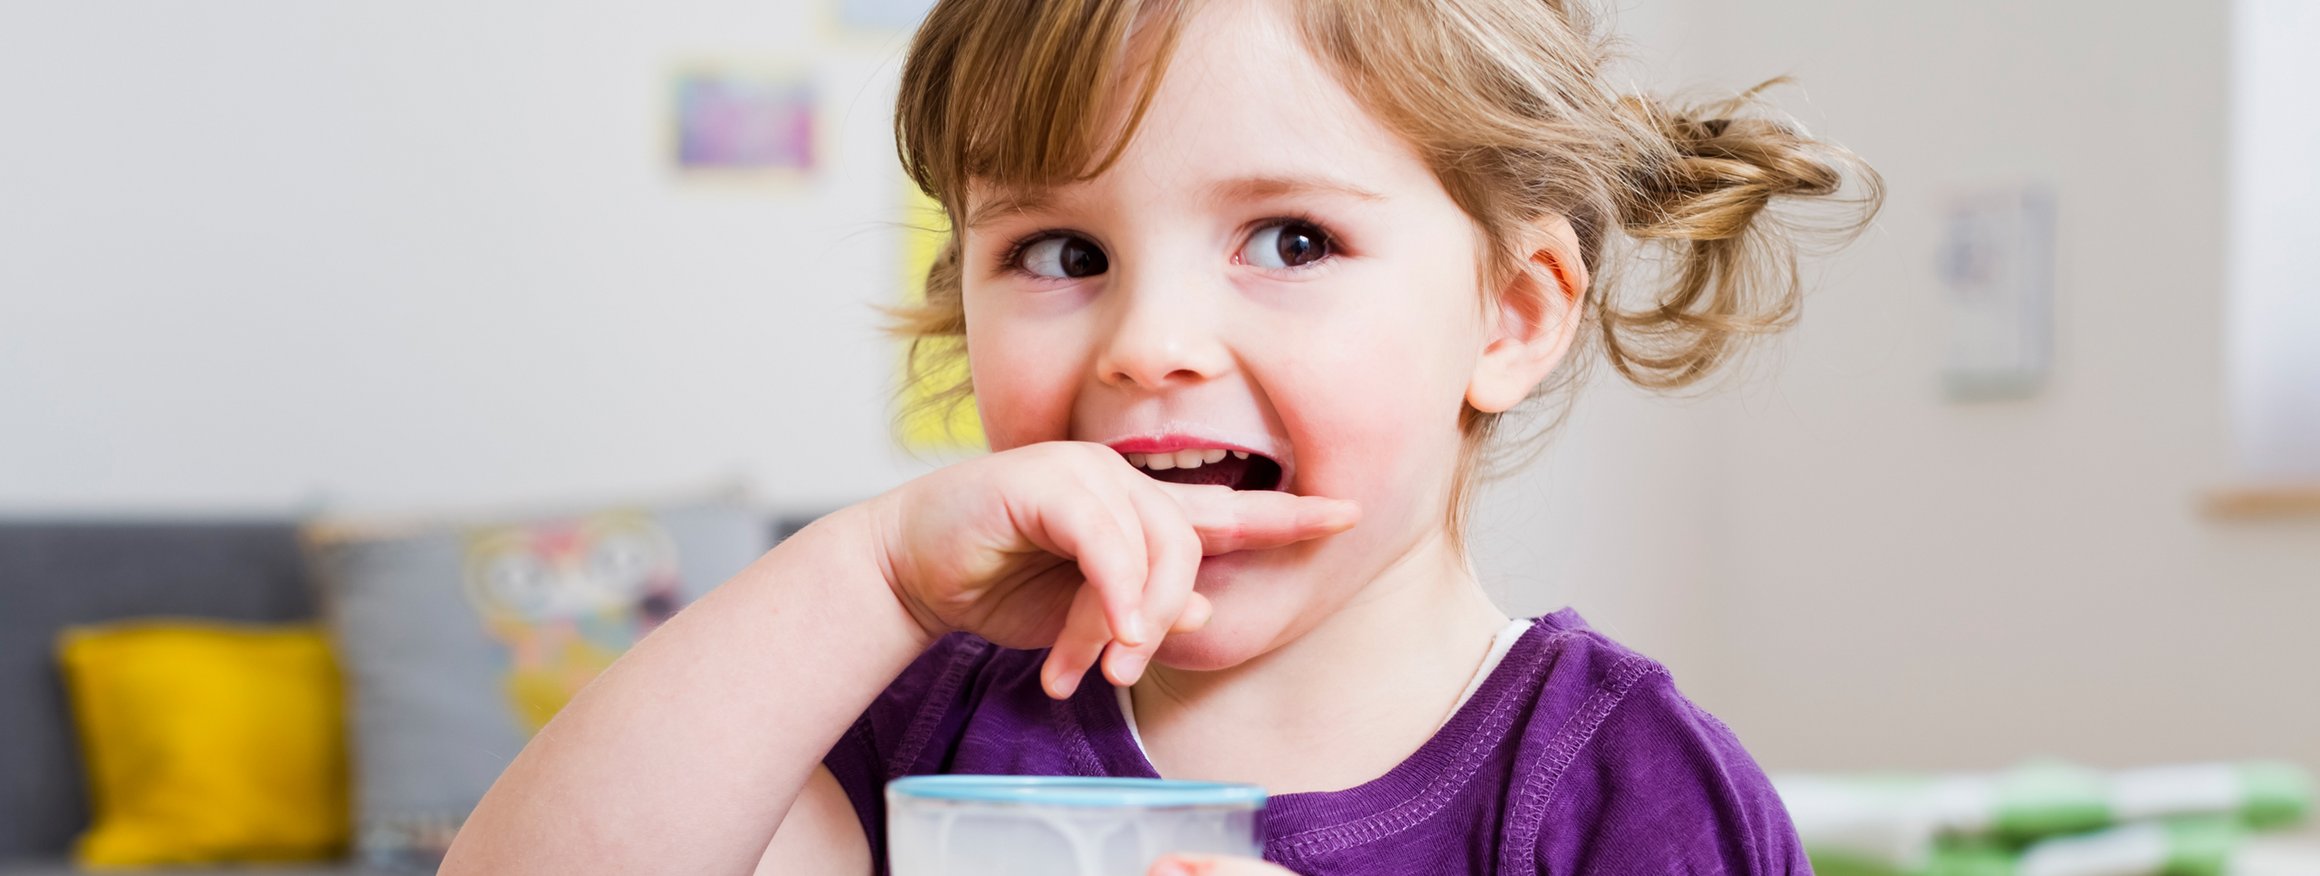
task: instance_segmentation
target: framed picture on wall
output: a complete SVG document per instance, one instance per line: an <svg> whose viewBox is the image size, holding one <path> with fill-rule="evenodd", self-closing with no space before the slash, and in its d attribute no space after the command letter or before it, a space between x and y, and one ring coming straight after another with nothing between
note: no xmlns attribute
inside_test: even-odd
<svg viewBox="0 0 2320 876"><path fill-rule="evenodd" d="M680 66L671 78L669 132L673 164L682 176L697 179L799 179L815 171L819 158L816 90L810 75L778 66L728 62L697 62Z"/></svg>
<svg viewBox="0 0 2320 876"><path fill-rule="evenodd" d="M2053 356L2055 199L2050 187L2035 184L1961 189L1949 198L1937 268L1944 292L1948 326L1942 384L1946 398L1960 402L2029 398L2045 385Z"/></svg>

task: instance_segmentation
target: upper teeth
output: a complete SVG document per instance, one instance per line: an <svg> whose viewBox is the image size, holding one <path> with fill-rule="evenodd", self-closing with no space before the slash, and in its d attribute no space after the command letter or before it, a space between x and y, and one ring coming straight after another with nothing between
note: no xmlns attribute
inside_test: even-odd
<svg viewBox="0 0 2320 876"><path fill-rule="evenodd" d="M1196 468L1208 463L1219 462L1228 452L1238 459L1246 459L1250 455L1245 451L1228 451L1222 448L1207 448L1203 449L1187 449L1171 452L1139 453L1125 453L1125 457L1132 465L1152 470L1166 470L1176 468Z"/></svg>

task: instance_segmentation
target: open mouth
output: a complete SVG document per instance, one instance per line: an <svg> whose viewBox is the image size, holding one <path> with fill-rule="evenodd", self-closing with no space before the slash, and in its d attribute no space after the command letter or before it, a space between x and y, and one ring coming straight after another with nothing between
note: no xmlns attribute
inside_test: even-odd
<svg viewBox="0 0 2320 876"><path fill-rule="evenodd" d="M1283 470L1278 462L1262 454L1218 448L1196 448L1171 452L1133 453L1123 454L1131 464L1152 478L1173 483L1227 486L1235 490L1279 490L1282 483Z"/></svg>

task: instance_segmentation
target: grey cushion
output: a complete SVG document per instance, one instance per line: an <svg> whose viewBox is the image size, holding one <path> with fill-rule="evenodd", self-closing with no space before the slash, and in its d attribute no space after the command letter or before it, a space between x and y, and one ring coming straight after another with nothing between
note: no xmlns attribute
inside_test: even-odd
<svg viewBox="0 0 2320 876"><path fill-rule="evenodd" d="M312 617L314 601L305 580L294 526L284 520L184 521L150 520L113 522L0 521L0 859L61 853L87 822L80 761L53 653L54 636L63 626L142 616L165 615L253 621L283 621Z"/></svg>

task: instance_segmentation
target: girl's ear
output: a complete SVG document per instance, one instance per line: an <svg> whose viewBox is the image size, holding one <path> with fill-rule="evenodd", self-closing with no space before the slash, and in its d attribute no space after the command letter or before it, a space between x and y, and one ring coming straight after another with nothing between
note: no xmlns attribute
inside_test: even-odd
<svg viewBox="0 0 2320 876"><path fill-rule="evenodd" d="M1465 399L1470 406L1487 413L1503 412L1521 402L1559 363L1575 341L1589 280L1575 230L1565 216L1549 215L1535 221L1525 239L1526 260L1505 287L1498 291L1498 305L1486 315L1490 321Z"/></svg>

